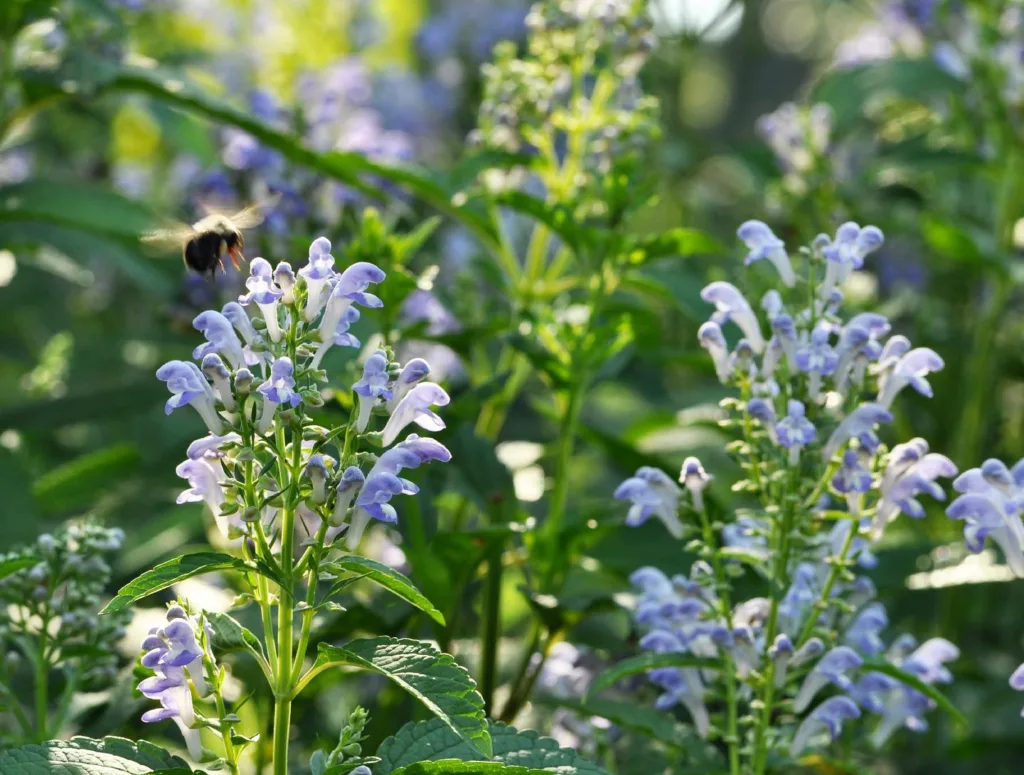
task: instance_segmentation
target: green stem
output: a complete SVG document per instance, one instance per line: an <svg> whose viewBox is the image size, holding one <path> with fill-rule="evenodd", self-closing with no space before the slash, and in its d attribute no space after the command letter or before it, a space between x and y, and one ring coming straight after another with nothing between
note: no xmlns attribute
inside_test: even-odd
<svg viewBox="0 0 1024 775"><path fill-rule="evenodd" d="M736 674L733 659L728 650L723 650L723 674L725 678L725 697L727 717L725 741L727 745L730 775L741 775L739 753L738 716ZM728 580L717 547L717 542L706 507L699 510L701 521L704 544L710 554L712 567L716 583L720 614L726 622L730 633L732 629L732 608L730 600Z"/></svg>
<svg viewBox="0 0 1024 775"><path fill-rule="evenodd" d="M788 571L790 540L798 499L796 494L786 493L781 529L777 542L778 548L777 561L773 570L770 610L765 632L765 649L770 648L778 632L778 619L780 602L789 584ZM760 718L756 726L752 758L753 771L754 775L763 775L767 761L767 732L770 726L774 704L774 688L775 666L773 661L767 660L764 683L763 705ZM795 489L791 480L789 491Z"/></svg>
<svg viewBox="0 0 1024 775"><path fill-rule="evenodd" d="M210 662L209 667L213 669L213 675L217 676L214 691L215 702L220 724L220 730L225 753L225 759L231 775L238 775L237 754L232 739L232 732L231 725L225 721L227 711L222 694L222 683L219 672Z"/></svg>
<svg viewBox="0 0 1024 775"><path fill-rule="evenodd" d="M289 737L292 698L277 696L275 700L273 730L273 775L288 775L288 763Z"/></svg>
<svg viewBox="0 0 1024 775"><path fill-rule="evenodd" d="M75 668L66 669L66 682L56 711L53 717L52 729L58 736L62 728L70 706L71 701L74 697L81 674L79 669Z"/></svg>
<svg viewBox="0 0 1024 775"><path fill-rule="evenodd" d="M839 553L834 559L818 600L811 610L796 642L793 648L798 649L806 643L810 638L818 617L818 613L830 599L832 590L839 578L845 565L847 556L859 531L857 521L854 520Z"/></svg>
<svg viewBox="0 0 1024 775"><path fill-rule="evenodd" d="M493 710L493 698L497 676L497 654L500 635L500 625L501 613L500 608L503 571L503 546L501 540L496 540L488 552L485 592L482 604L482 624L481 628L482 652L480 689L485 705L486 713L491 714Z"/></svg>
<svg viewBox="0 0 1024 775"><path fill-rule="evenodd" d="M46 658L46 648L47 634L45 629L41 629L39 639L39 649L35 662L35 696L36 734L37 742L45 742L48 738L48 686L49 664Z"/></svg>
<svg viewBox="0 0 1024 775"><path fill-rule="evenodd" d="M582 374L569 389L562 420L554 470L554 485L549 513L541 533L547 566L541 592L549 592L551 584L557 579L562 564L559 560L560 536L567 506L569 490L569 479L568 472L584 396L588 381Z"/></svg>
<svg viewBox="0 0 1024 775"><path fill-rule="evenodd" d="M543 627L537 619L532 619L531 628L527 641L527 646L525 650L517 672L511 684L512 688L501 714L500 720L506 723L511 723L518 714L522 704L520 699L521 689L525 682L529 671L532 656L536 651L540 643Z"/></svg>

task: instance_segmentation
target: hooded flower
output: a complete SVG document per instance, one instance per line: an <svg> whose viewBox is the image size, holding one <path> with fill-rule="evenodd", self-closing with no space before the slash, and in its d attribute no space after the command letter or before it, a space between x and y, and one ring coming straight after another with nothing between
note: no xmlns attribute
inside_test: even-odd
<svg viewBox="0 0 1024 775"><path fill-rule="evenodd" d="M777 237L765 223L757 220L749 220L742 224L737 231L737 235L746 245L750 251L744 260L746 265L764 259L768 259L778 271L781 280L786 287L794 287L796 280L784 243Z"/></svg>
<svg viewBox="0 0 1024 775"><path fill-rule="evenodd" d="M865 403L860 405L842 420L833 432L823 450L823 457L829 461L851 438L860 437L866 434L873 434L875 425L892 422L892 415L886 408L874 403Z"/></svg>
<svg viewBox="0 0 1024 775"><path fill-rule="evenodd" d="M798 728L790 747L790 755L796 759L808 746L815 735L827 733L830 742L835 740L841 734L843 722L859 718L861 714L856 704L846 696L835 696L826 700L812 711L804 720Z"/></svg>
<svg viewBox="0 0 1024 775"><path fill-rule="evenodd" d="M282 356L274 361L271 367L270 377L257 387L257 391L264 397L263 411L258 424L258 430L261 434L266 433L279 406L284 405L295 407L301 402L301 396L295 391L294 368L292 362L288 357Z"/></svg>
<svg viewBox="0 0 1024 775"><path fill-rule="evenodd" d="M805 416L805 408L802 402L791 398L787 404L788 414L776 425L776 434L780 445L789 450L790 465L795 465L802 448L815 440L816 430L814 426Z"/></svg>
<svg viewBox="0 0 1024 775"><path fill-rule="evenodd" d="M847 691L853 686L853 682L847 674L859 668L864 661L857 653L847 646L837 646L825 654L807 676L793 704L794 711L800 713L808 707L819 691L830 683L835 684L841 691Z"/></svg>
<svg viewBox="0 0 1024 775"><path fill-rule="evenodd" d="M393 412L397 406L410 390L430 374L430 367L426 360L419 358L413 358L403 366L393 385L393 394L387 403L388 412Z"/></svg>
<svg viewBox="0 0 1024 775"><path fill-rule="evenodd" d="M322 296L324 286L335 276L334 268L335 258L330 254L331 248L331 242L323 237L318 237L310 246L308 264L300 269L298 273L305 281L307 292L304 314L306 321L310 322L314 320L322 308L324 303Z"/></svg>
<svg viewBox="0 0 1024 775"><path fill-rule="evenodd" d="M246 286L250 292L239 297L239 304L246 305L256 302L266 323L268 335L273 342L281 342L282 334L278 318L278 312L279 300L284 296L283 292L274 282L273 271L269 262L260 257L253 259L250 265L250 276L246 281Z"/></svg>
<svg viewBox="0 0 1024 775"><path fill-rule="evenodd" d="M827 298L835 288L845 281L853 269L860 269L866 256L884 244L884 236L880 230L873 226L861 227L852 221L839 226L834 241L826 235L819 235L814 243L827 262L825 279L820 289L820 298Z"/></svg>
<svg viewBox="0 0 1024 775"><path fill-rule="evenodd" d="M369 285L382 282L385 278L385 273L376 266L366 262L356 262L348 267L335 279L319 328L321 341L325 343L332 342L337 326L353 303L366 307L375 308L383 307L383 303L379 297L366 292Z"/></svg>
<svg viewBox="0 0 1024 775"><path fill-rule="evenodd" d="M224 357L235 370L247 364L241 343L232 324L224 314L213 310L208 310L199 314L193 321L193 327L204 334L208 342L193 349L193 358L202 359L211 354L218 354Z"/></svg>
<svg viewBox="0 0 1024 775"><path fill-rule="evenodd" d="M727 344L721 329L717 322L709 321L703 324L698 331L698 340L702 348L707 350L713 361L717 376L722 384L727 384L731 377L733 368L729 354Z"/></svg>
<svg viewBox="0 0 1024 775"><path fill-rule="evenodd" d="M947 456L936 453L927 453L928 445L923 439L916 439L907 445L897 445L890 454L889 461L881 483L881 496L871 528L871 534L876 539L881 536L886 526L901 513L919 519L925 517L925 509L916 497L924 493L939 501L945 501L945 491L934 481L940 477L950 478L957 475L957 468Z"/></svg>
<svg viewBox="0 0 1024 775"><path fill-rule="evenodd" d="M237 408L231 388L230 373L218 354L214 353L209 353L203 357L201 368L202 372L213 384L222 403L229 412Z"/></svg>
<svg viewBox="0 0 1024 775"><path fill-rule="evenodd" d="M642 525L652 515L660 519L674 538L681 538L683 534L683 526L678 516L679 500L683 491L661 470L651 467L640 467L634 476L627 479L619 485L614 494L615 500L629 500L632 504L627 515L626 524L632 526Z"/></svg>
<svg viewBox="0 0 1024 775"><path fill-rule="evenodd" d="M173 394L165 404L165 413L169 415L175 409L190 404L200 415L211 432L215 434L219 433L223 427L222 421L216 410L215 402L216 397L211 387L200 370L194 363L184 361L172 360L160 367L156 373L157 378L167 383L168 390Z"/></svg>
<svg viewBox="0 0 1024 775"><path fill-rule="evenodd" d="M1024 524L1021 519L1021 512L1024 507L1024 458L1010 470L998 460L989 459L979 468L971 469L960 475L953 483L954 490L962 494L948 507L946 514L953 519L964 520L965 542L971 551L977 553L983 549L986 538L990 537L998 544L1015 575L1024 578Z"/></svg>
<svg viewBox="0 0 1024 775"><path fill-rule="evenodd" d="M391 445L397 437L409 424L414 423L429 431L440 431L446 427L444 422L430 407L435 406L446 406L450 400L448 394L437 384L430 382L419 382L397 404L382 432L382 444L386 447Z"/></svg>
<svg viewBox="0 0 1024 775"><path fill-rule="evenodd" d="M930 348L914 348L897 360L887 375L878 396L878 403L885 408L890 408L894 399L905 386L910 385L919 393L930 398L933 394L931 386L925 377L930 373L940 371L945 367L941 357Z"/></svg>
<svg viewBox="0 0 1024 775"><path fill-rule="evenodd" d="M712 321L720 326L730 319L740 328L754 352L759 354L764 350L765 342L757 318L743 294L735 286L726 282L718 281L710 284L702 290L701 297L706 301L715 305L717 310L712 317Z"/></svg>
<svg viewBox="0 0 1024 775"><path fill-rule="evenodd" d="M353 385L353 390L359 398L359 412L356 428L361 433L366 430L373 409L380 399L389 400L393 394L390 388L390 376L388 372L388 356L383 350L378 350L367 359L364 365L362 378Z"/></svg>

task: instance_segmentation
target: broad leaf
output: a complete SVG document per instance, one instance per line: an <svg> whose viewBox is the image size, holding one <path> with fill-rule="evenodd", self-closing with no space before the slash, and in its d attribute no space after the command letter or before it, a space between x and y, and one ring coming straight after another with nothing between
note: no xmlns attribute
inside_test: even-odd
<svg viewBox="0 0 1024 775"><path fill-rule="evenodd" d="M497 762L464 761L447 759L449 760L427 761L415 763L396 771L402 775L532 775L545 772L542 770L534 770L522 767L512 766ZM571 775L571 770L560 770L561 775Z"/></svg>
<svg viewBox="0 0 1024 775"><path fill-rule="evenodd" d="M475 761L482 759L479 753L455 735L450 728L434 719L426 722L410 722L382 743L377 752L382 761L374 768L375 775L390 775L395 772L410 773L417 763L430 761L443 763L446 768L452 760ZM519 731L500 722L490 722L490 731L493 744L493 754L489 763L537 772L554 771L568 775L607 775L606 771L582 757L574 750L562 747L552 738L543 737L532 731Z"/></svg>
<svg viewBox="0 0 1024 775"><path fill-rule="evenodd" d="M205 616L213 628L213 648L217 652L245 650L258 655L263 655L262 645L257 636L238 622L232 617L224 613L206 612Z"/></svg>
<svg viewBox="0 0 1024 775"><path fill-rule="evenodd" d="M503 723L498 722L490 724L494 751L493 758L507 764L537 770L554 770L560 773L579 773L583 775L607 775L606 770L582 757L574 749L561 747L556 740L542 736L531 730L520 731Z"/></svg>
<svg viewBox="0 0 1024 775"><path fill-rule="evenodd" d="M425 613L440 625L445 627L445 620L442 614L413 584L407 577L392 568L370 559L355 555L348 555L324 565L321 570L337 575L346 572L359 574L390 591Z"/></svg>
<svg viewBox="0 0 1024 775"><path fill-rule="evenodd" d="M38 559L30 556L12 557L4 559L0 559L0 580L25 568L33 566L38 563Z"/></svg>
<svg viewBox="0 0 1024 775"><path fill-rule="evenodd" d="M319 672L334 666L352 666L374 671L390 679L419 700L442 721L486 757L492 750L482 698L476 690L476 684L465 669L456 663L454 657L439 651L428 643L407 639L381 637L355 640L342 647L321 644L313 672Z"/></svg>
<svg viewBox="0 0 1024 775"><path fill-rule="evenodd" d="M466 761L481 759L481 753L453 731L449 725L439 718L434 718L426 721L415 721L405 724L393 735L385 739L376 752L382 761L374 768L375 775L389 775L393 771L418 762L446 759L456 759Z"/></svg>
<svg viewBox="0 0 1024 775"><path fill-rule="evenodd" d="M123 609L140 599L169 587L178 582L195 576L218 571L256 572L278 581L267 569L246 562L239 558L216 552L202 552L181 556L160 564L142 574L119 590L117 596L108 603L100 613L112 613Z"/></svg>
<svg viewBox="0 0 1024 775"><path fill-rule="evenodd" d="M72 511L79 508L85 508L97 501L101 493L115 483L129 478L138 466L140 455L135 446L130 444L118 444L106 448L87 453L59 466L53 467L35 481L32 488L41 511L47 514Z"/></svg>
<svg viewBox="0 0 1024 775"><path fill-rule="evenodd" d="M590 696L610 687L623 678L646 672L653 669L671 667L681 668L686 667L693 667L715 669L721 669L721 663L717 660L697 657L684 653L646 653L622 661L603 671L594 678L589 688Z"/></svg>
<svg viewBox="0 0 1024 775"><path fill-rule="evenodd" d="M948 698L933 686L924 682L918 677L891 664L882 660L865 660L863 667L863 671L873 671L889 675L907 686L920 692L931 699L958 722L964 726L968 726L968 720L952 703Z"/></svg>
<svg viewBox="0 0 1024 775"><path fill-rule="evenodd" d="M825 102L833 107L835 127L841 132L862 115L866 103L873 97L885 94L922 101L937 95L956 94L964 89L964 82L948 74L930 59L905 59L895 58L849 68L832 70L823 77L813 91L812 103Z"/></svg>
<svg viewBox="0 0 1024 775"><path fill-rule="evenodd" d="M30 180L21 183L0 187L0 217L5 220L13 217L73 227L91 232L135 239L142 233L160 225L159 219L150 211L135 201L126 198L111 190L95 185L65 181Z"/></svg>
<svg viewBox="0 0 1024 775"><path fill-rule="evenodd" d="M98 740L76 736L68 741L53 741L0 752L0 772L4 775L144 775L148 773L159 773L163 775L186 775L194 772L185 761L145 741L135 742L120 738L110 737Z"/></svg>

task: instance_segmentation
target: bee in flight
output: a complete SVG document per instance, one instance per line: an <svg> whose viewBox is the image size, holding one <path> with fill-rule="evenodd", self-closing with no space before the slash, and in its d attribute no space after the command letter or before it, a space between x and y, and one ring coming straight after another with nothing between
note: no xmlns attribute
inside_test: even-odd
<svg viewBox="0 0 1024 775"><path fill-rule="evenodd" d="M240 268L240 262L245 260L242 251L245 241L241 230L255 227L264 220L263 210L273 208L275 199L254 205L229 216L205 207L208 215L191 225L184 223L146 233L140 237L143 244L161 250L173 248L183 249L184 262L190 270L202 276L212 278L218 267L224 270L223 257L227 254L236 268Z"/></svg>

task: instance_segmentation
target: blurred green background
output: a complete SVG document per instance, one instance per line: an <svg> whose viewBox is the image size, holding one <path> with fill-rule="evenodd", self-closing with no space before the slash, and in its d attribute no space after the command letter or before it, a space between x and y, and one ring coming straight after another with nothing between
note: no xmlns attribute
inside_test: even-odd
<svg viewBox="0 0 1024 775"><path fill-rule="evenodd" d="M246 252L301 263L310 240L321 233L343 246L359 232L363 206L372 203L398 232L409 232L437 213L436 202L398 191L391 201L371 201L344 177L304 166L297 147L354 152L374 161L412 165L445 186L456 180L480 95L480 69L497 40L524 40L526 5L516 0L74 0L59 4L9 0L0 93L4 103L0 160L0 552L69 518L91 513L125 529L129 542L116 570L121 581L213 533L198 505L174 505L182 484L173 472L188 442L203 432L197 417L163 416L164 389L152 373L165 360L184 357L199 341L189 322L200 310L235 297L243 279L232 272L209 284L190 277L175 258L155 259L140 251L137 236L168 218L192 218L201 199L244 205L273 191L283 193L280 207ZM714 406L723 393L694 338L708 311L697 295L705 282L739 270L734 228L747 218L763 218L792 240L822 229L802 220L802 194L782 193L774 157L754 132L755 119L786 101L813 100L838 46L879 11L873 3L832 0L652 0L659 44L642 76L646 89L662 102L663 135L657 150L659 203L642 224L649 231L685 226L709 230L726 248L720 256L652 265L635 320L639 335L586 399L584 434L572 468L571 511L579 524L619 519L612 486L640 464L658 462L671 471L690 453L702 457L723 499L735 474L721 447ZM843 216L882 227L888 244L857 277L855 305L877 305L917 344L936 348L948 365L934 380L935 399L908 399L897 422L901 435L921 435L965 469L990 456L1013 461L1024 455L1024 383L1017 264L993 260L983 238L993 166L965 155L913 152L915 108L890 116L871 113L866 90L851 82L830 87L837 128L866 159L830 189ZM1024 748L1019 705L1005 678L1024 657L1024 584L1010 581L995 554L965 559L957 527L936 510L925 521L900 520L887 537L874 577L892 618L891 630L948 637L963 649L950 695L971 721L971 730L956 729L936 713L925 735L902 734L876 773L1018 773ZM481 303L477 283L481 250L471 234L446 218L409 264L414 281L402 294L399 346L432 348L431 360L446 365L453 394L449 439L474 424L479 401L465 388L459 365L481 330L513 330L516 324ZM486 492L479 469L504 463L525 512L541 515L555 426L533 399L543 388L531 382L512 410L497 455L464 445L449 474L431 471L433 493ZM577 583L584 597L624 590L629 572L645 563L678 570L679 559L650 524L642 529L604 528ZM620 612L588 618L572 636L606 655L626 654L627 618ZM310 738L336 730L338 696L329 692L300 712L296 723ZM400 630L410 623L374 600L338 626ZM291 137L292 151L270 151L236 127L238 111ZM87 731L132 733L131 706L100 703ZM452 603L469 623L450 646L471 662L474 606L472 594ZM457 538L427 531L437 565L466 548ZM335 348L328 360L335 388L350 384L352 366ZM512 634L526 606L510 582L505 609ZM116 60L143 68L159 63L159 78L108 70ZM444 597L444 573L416 581ZM397 553L408 536L394 535L376 551ZM34 22L14 33L13 16L30 10ZM379 694L381 716L399 698Z"/></svg>

